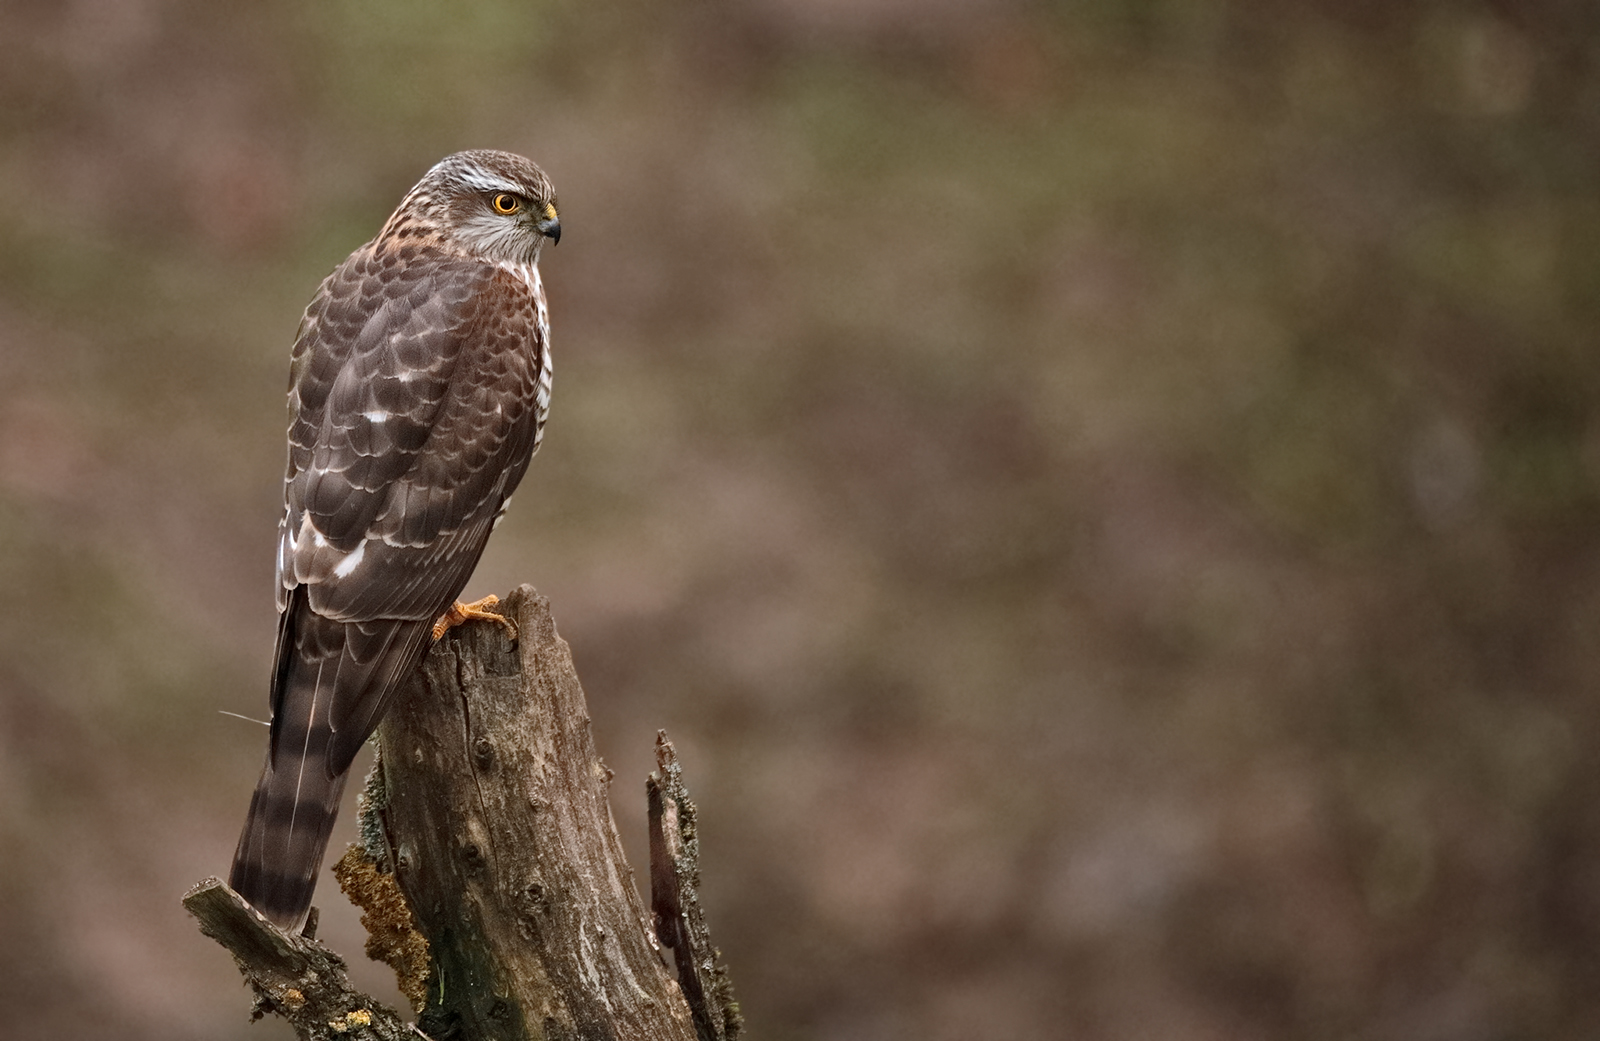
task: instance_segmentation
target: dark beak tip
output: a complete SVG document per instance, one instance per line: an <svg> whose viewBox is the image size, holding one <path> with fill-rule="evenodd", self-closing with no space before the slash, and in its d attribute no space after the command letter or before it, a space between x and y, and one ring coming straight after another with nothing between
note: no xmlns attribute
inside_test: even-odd
<svg viewBox="0 0 1600 1041"><path fill-rule="evenodd" d="M555 222L550 226L546 232L547 237L551 239L552 243L558 245L561 237L561 227L559 222Z"/></svg>

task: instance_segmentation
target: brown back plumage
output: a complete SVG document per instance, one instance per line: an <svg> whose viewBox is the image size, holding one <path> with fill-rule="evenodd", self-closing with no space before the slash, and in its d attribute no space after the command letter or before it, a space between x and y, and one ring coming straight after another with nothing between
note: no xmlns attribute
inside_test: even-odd
<svg viewBox="0 0 1600 1041"><path fill-rule="evenodd" d="M541 244L560 234L550 183L532 162L503 152L467 152L442 160L407 196L376 239L356 251L325 280L303 319L291 358L289 452L277 561L280 620L268 755L237 850L229 884L274 922L293 928L306 913L352 759L428 646L430 625L460 594L538 444L549 403L550 373L547 314L536 265Z"/></svg>

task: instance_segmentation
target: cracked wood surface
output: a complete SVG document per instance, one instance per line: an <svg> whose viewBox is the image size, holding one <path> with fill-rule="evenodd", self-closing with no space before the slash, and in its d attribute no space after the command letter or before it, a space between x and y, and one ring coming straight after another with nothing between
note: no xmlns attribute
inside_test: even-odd
<svg viewBox="0 0 1600 1041"><path fill-rule="evenodd" d="M347 979L346 964L338 954L308 936L289 934L269 922L221 880L211 877L193 887L183 898L184 907L197 919L204 934L218 941L233 955L242 975L257 995L253 1019L271 1011L286 1019L304 1041L400 1041L418 1038L417 1031L394 1010L355 990Z"/></svg>
<svg viewBox="0 0 1600 1041"><path fill-rule="evenodd" d="M515 644L499 626L479 622L455 629L433 649L380 728L383 805L374 807L400 887L433 951L436 970L418 1026L431 1036L494 1039L553 1038L624 1038L645 1041L694 1041L696 1027L679 985L664 964L625 858L607 800L611 774L595 753L586 705L567 644L558 636L546 599L522 585L501 606L519 629Z"/></svg>
<svg viewBox="0 0 1600 1041"><path fill-rule="evenodd" d="M699 899L699 844L696 807L689 798L675 750L665 731L658 731L656 746L658 770L647 779L652 905L656 935L662 944L674 950L679 983L691 1008L699 1041L737 1041L743 1031L743 1019L719 950L712 944Z"/></svg>

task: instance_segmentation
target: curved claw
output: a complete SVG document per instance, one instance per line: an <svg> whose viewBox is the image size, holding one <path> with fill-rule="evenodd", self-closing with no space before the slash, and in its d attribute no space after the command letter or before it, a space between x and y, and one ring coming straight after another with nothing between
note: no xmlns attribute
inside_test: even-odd
<svg viewBox="0 0 1600 1041"><path fill-rule="evenodd" d="M449 610L442 615L433 626L432 634L434 641L440 639L449 629L466 621L475 619L493 621L502 625L510 638L515 639L517 635L516 625L510 618L486 609L499 604L499 598L495 595L489 595L478 601L467 603L456 601Z"/></svg>

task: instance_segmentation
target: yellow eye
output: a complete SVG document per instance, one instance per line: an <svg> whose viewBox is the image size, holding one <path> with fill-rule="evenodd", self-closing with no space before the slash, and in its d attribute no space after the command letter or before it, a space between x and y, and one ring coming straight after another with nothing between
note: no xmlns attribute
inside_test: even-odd
<svg viewBox="0 0 1600 1041"><path fill-rule="evenodd" d="M522 208L522 201L516 196L509 193L499 193L492 199L492 205L496 212L505 215L515 214Z"/></svg>

